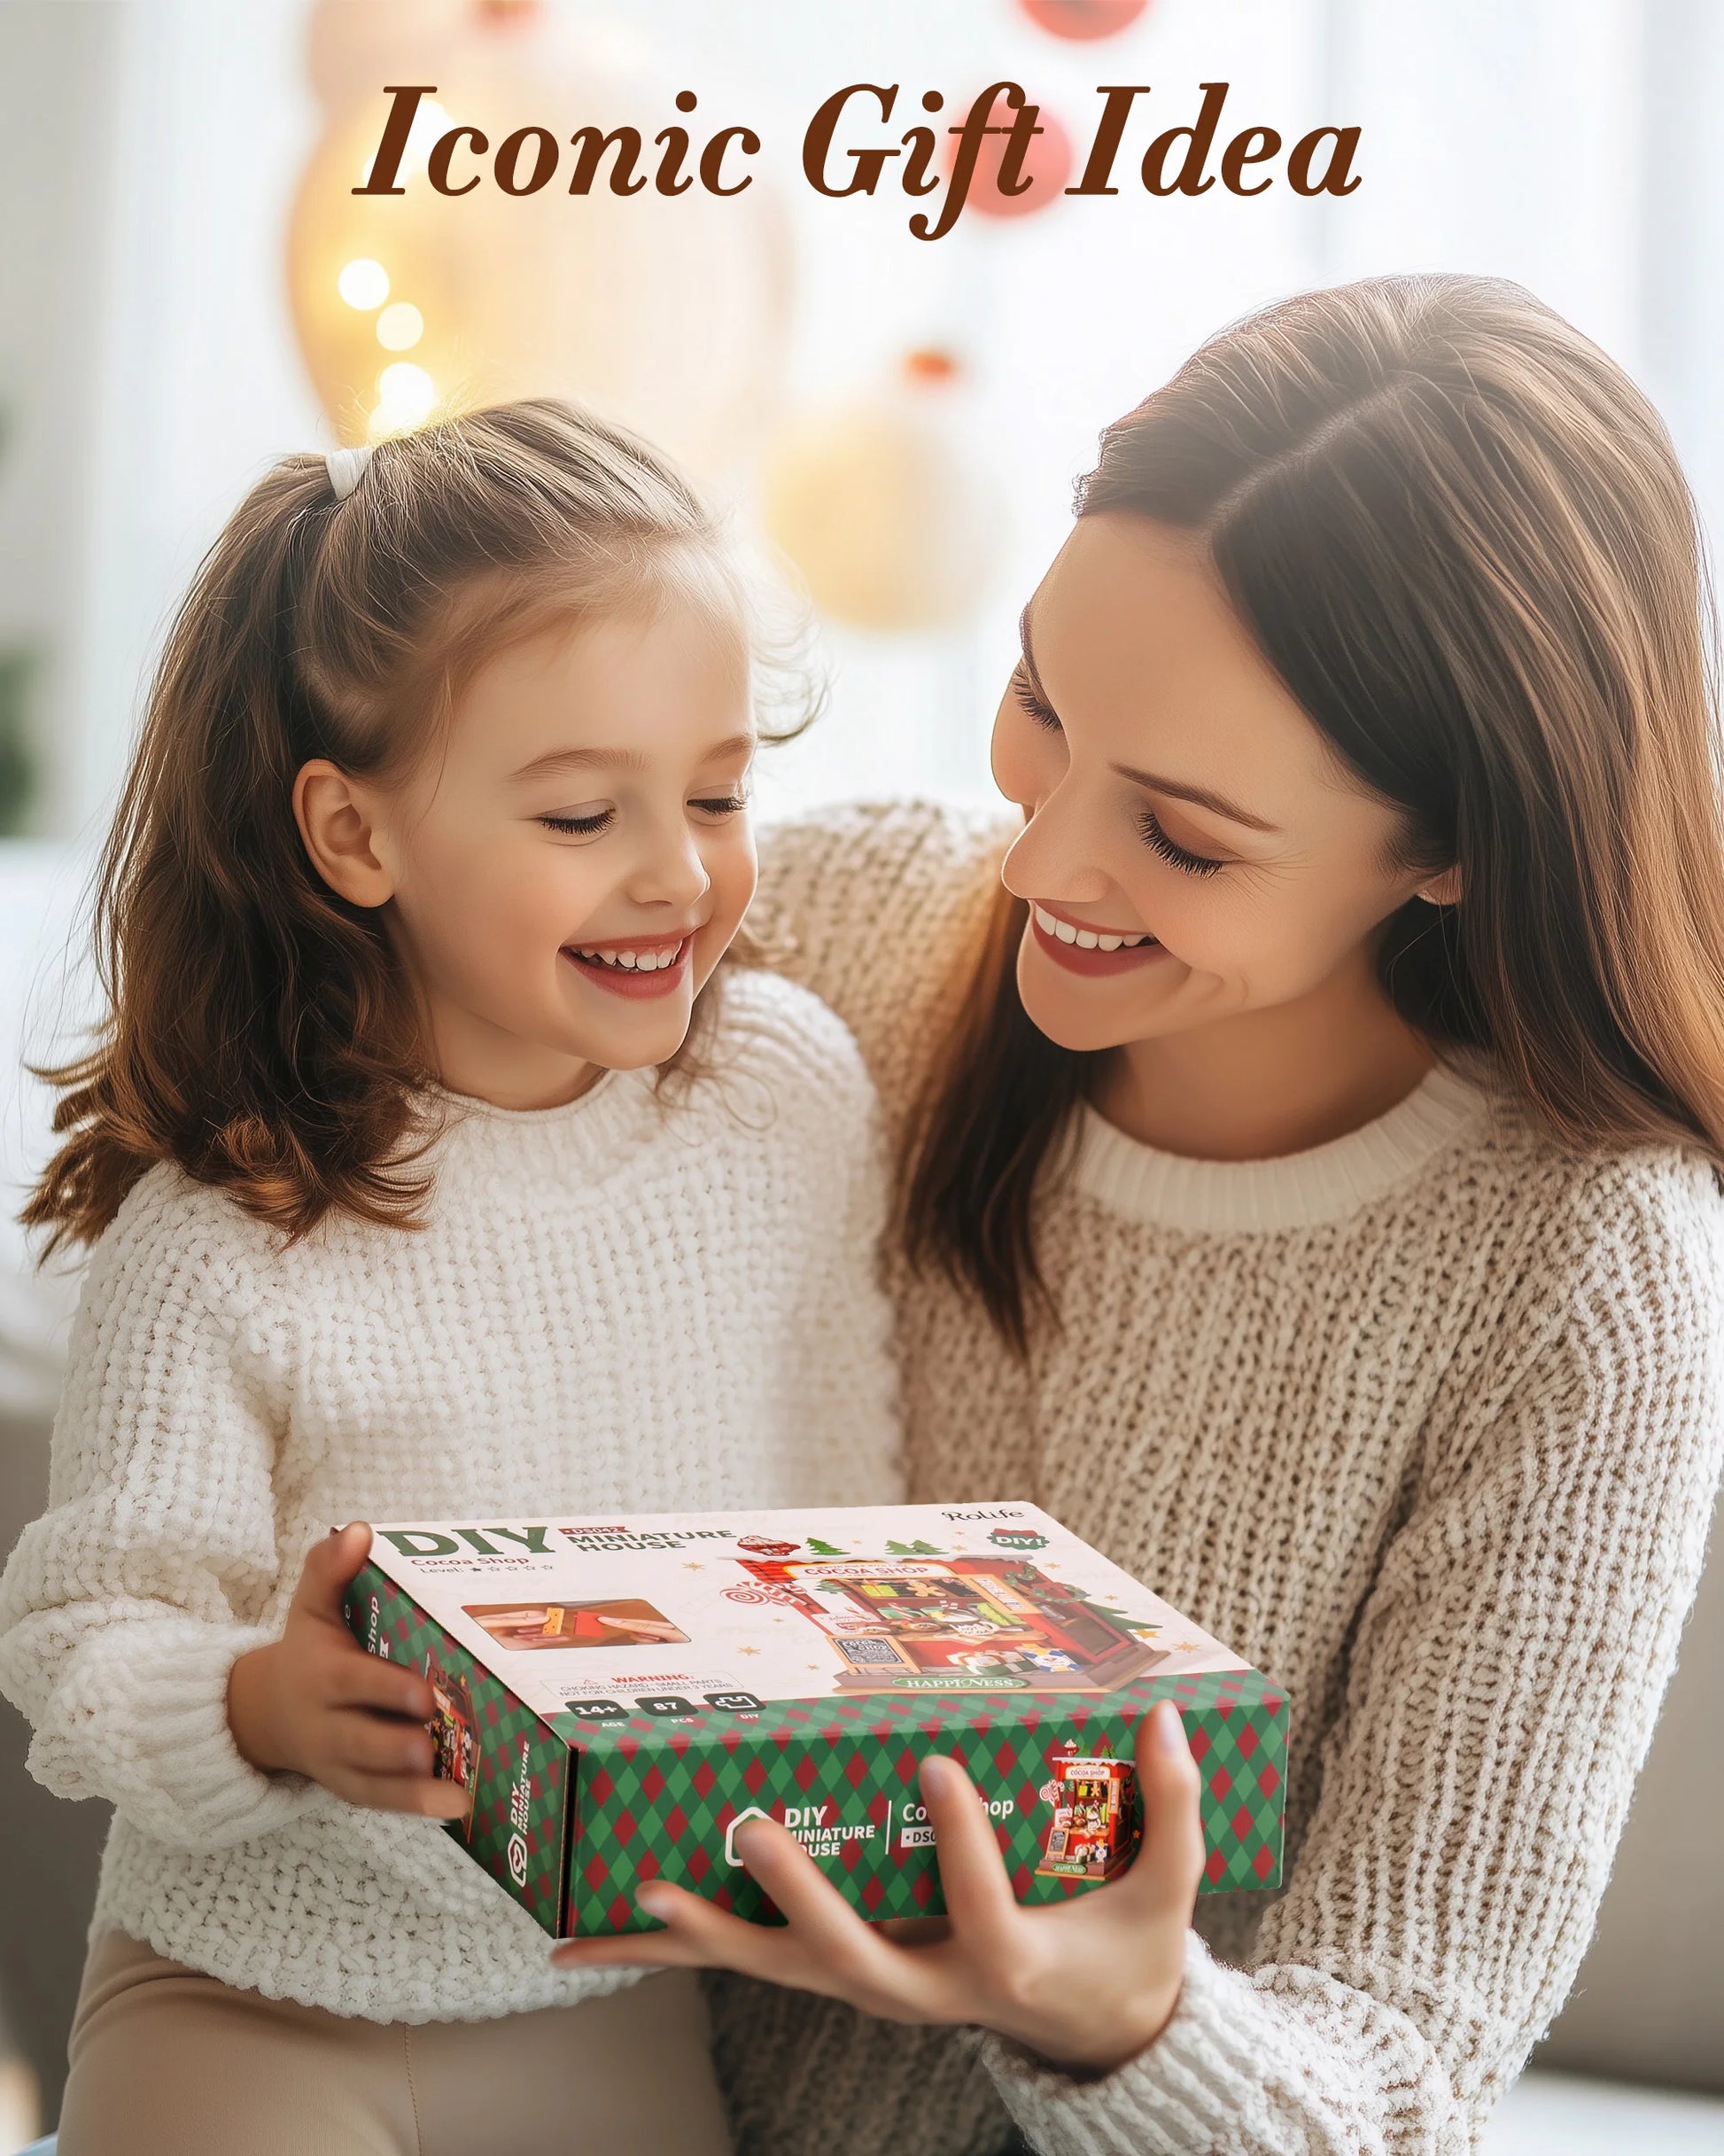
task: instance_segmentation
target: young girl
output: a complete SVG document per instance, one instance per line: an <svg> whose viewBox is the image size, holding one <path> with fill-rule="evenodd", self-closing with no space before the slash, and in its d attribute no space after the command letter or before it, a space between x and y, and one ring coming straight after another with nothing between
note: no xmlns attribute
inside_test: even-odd
<svg viewBox="0 0 1724 2156"><path fill-rule="evenodd" d="M341 1625L340 1595L369 1547L363 1520L854 1502L893 1494L892 1376L871 1253L882 1209L868 1083L845 1030L804 992L727 961L755 884L744 788L757 739L745 608L714 525L684 482L640 442L557 404L504 406L362 452L287 458L254 488L212 551L173 629L105 863L100 915L111 1010L97 1047L64 1078L63 1140L27 1214L55 1238L94 1242L53 1452L50 1510L24 1535L0 1583L0 1682L35 1725L32 1770L58 1793L113 1803L62 2121L63 2156L226 2156L237 2148L444 2155L726 2147L692 1979L630 1988L554 1972L543 1933L438 1826L462 1798L433 1778L423 1677L364 1654Z"/></svg>
<svg viewBox="0 0 1724 2156"><path fill-rule="evenodd" d="M935 1762L928 1787L954 1922L945 1940L905 1945L865 1931L770 1825L738 1834L789 1925L751 1928L658 1883L641 1896L672 1926L634 1950L773 1976L902 2021L982 2024L980 2047L745 1985L730 1994L718 2034L749 2156L954 2156L1000 2148L1014 2120L1052 2156L1460 2156L1574 1981L1696 1583L1724 1443L1724 852L1697 523L1668 437L1647 401L1596 347L1515 286L1416 276L1300 296L1220 335L1105 436L1069 538L1031 599L994 735L994 774L1018 814L991 829L908 805L826 815L781 834L766 862L768 908L800 940L800 970L852 1024L905 1147L907 1253L896 1268L912 1483L925 1500L1032 1496L1289 1687L1285 1891L1197 1900L1196 1776L1253 1802L1253 1768L1143 1742L1147 1839L1127 1877L1052 1910L1020 1911L963 1775Z"/></svg>

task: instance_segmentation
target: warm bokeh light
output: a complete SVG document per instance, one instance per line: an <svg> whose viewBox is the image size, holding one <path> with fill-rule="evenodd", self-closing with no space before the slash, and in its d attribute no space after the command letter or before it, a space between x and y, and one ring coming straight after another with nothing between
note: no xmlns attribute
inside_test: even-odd
<svg viewBox="0 0 1724 2156"><path fill-rule="evenodd" d="M366 311L379 307L387 298L391 282L381 264L373 260L362 258L348 261L338 274L338 289L343 300L356 310Z"/></svg>
<svg viewBox="0 0 1724 2156"><path fill-rule="evenodd" d="M378 343L389 351L407 351L418 344L423 333L423 317L419 308L410 303L398 301L384 307L378 316L375 330Z"/></svg>
<svg viewBox="0 0 1724 2156"><path fill-rule="evenodd" d="M423 369L409 362L396 362L384 369L378 378L379 413L386 425L411 428L426 419L436 401L436 388L431 377Z"/></svg>
<svg viewBox="0 0 1724 2156"><path fill-rule="evenodd" d="M1022 12L1041 27L1061 38L1082 41L1108 38L1128 27L1144 13L1149 0L1019 0Z"/></svg>
<svg viewBox="0 0 1724 2156"><path fill-rule="evenodd" d="M737 468L770 424L786 353L792 267L787 221L764 173L736 199L712 198L697 187L674 200L652 190L621 198L602 186L587 198L553 190L517 200L493 187L449 201L414 176L393 196L354 193L354 178L381 142L391 101L377 90L334 111L299 183L289 227L287 278L296 334L319 400L343 443L373 440L446 412L532 395L568 396L605 409L712 476ZM603 47L528 15L496 36L476 17L460 60L398 79L440 82L448 105L430 119L432 134L451 111L498 142L524 113L554 93L560 110L608 113L648 109L650 84L617 68ZM387 268L387 310L358 310L337 289L344 267L361 259ZM379 393L378 371L398 360L415 365L431 381ZM315 19L339 27L344 0L323 0ZM384 0L350 0L360 14Z"/></svg>

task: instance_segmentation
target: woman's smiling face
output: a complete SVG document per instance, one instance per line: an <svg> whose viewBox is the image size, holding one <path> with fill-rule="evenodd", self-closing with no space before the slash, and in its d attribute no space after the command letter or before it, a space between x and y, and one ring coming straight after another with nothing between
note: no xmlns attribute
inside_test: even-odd
<svg viewBox="0 0 1724 2156"><path fill-rule="evenodd" d="M1032 905L1017 968L1026 1012L1043 1032L1069 1049L1105 1050L1299 1001L1349 966L1367 965L1371 931L1431 877L1394 861L1402 816L1350 774L1257 650L1201 549L1190 537L1138 518L1102 513L1080 519L1023 613L1024 651L995 720L991 767L1002 792L1022 806L1027 822L1002 867L1006 887Z"/></svg>

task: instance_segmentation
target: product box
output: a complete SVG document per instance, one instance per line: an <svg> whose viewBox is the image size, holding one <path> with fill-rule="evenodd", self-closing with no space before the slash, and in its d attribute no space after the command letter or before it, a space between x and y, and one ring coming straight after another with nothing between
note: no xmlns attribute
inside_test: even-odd
<svg viewBox="0 0 1724 2156"><path fill-rule="evenodd" d="M1129 1864L1140 1828L1131 1748L1137 1722L1161 1698L1177 1701L1202 1774L1207 1889L1278 1885L1288 1706L1285 1693L1032 1505L995 1504L378 1526L370 1559L347 1591L346 1619L368 1650L425 1671L436 1698L437 1771L470 1791L470 1811L449 1829L551 1934L588 1936L653 1929L633 1899L642 1880L664 1876L749 1918L772 1912L735 1853L734 1827L757 1815L783 1821L858 1909L870 1918L939 1913L944 1906L916 1771L936 1750L961 1760L988 1805L1020 1900L1049 1903Z"/></svg>

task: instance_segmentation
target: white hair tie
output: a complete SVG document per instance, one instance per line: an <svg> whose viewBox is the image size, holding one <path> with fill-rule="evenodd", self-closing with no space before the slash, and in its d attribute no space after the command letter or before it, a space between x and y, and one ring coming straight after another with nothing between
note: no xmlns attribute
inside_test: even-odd
<svg viewBox="0 0 1724 2156"><path fill-rule="evenodd" d="M343 501L353 493L370 460L373 452L370 445L351 448L338 448L327 453L325 461L330 479L337 501Z"/></svg>

